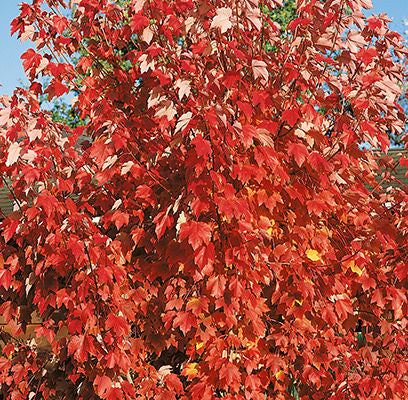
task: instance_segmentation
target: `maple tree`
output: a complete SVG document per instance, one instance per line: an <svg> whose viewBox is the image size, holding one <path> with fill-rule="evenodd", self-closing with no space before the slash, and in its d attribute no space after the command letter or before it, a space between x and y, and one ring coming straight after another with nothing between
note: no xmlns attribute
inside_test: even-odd
<svg viewBox="0 0 408 400"><path fill-rule="evenodd" d="M21 57L31 86L1 98L0 170L4 184L11 181L15 210L0 223L0 311L9 328L1 332L0 382L3 399L266 399L334 399L405 398L408 393L407 326L407 189L383 189L392 178L393 160L383 154L390 147L387 132L401 133L406 119L397 102L406 73L404 63L407 51L399 34L389 30L386 15L363 17L362 8L371 8L371 0L297 0L296 18L288 24L285 36L271 16L282 0L173 0L137 0L118 2L102 0L36 0L21 5L21 15L12 22L12 32L36 44ZM73 90L78 93L73 106L86 125L71 127L55 121L38 104L44 91L51 100ZM35 331L36 340L24 340L24 334L35 316L42 321ZM44 76L50 81L45 90L40 82ZM90 139L84 143L77 140L84 135Z"/></svg>

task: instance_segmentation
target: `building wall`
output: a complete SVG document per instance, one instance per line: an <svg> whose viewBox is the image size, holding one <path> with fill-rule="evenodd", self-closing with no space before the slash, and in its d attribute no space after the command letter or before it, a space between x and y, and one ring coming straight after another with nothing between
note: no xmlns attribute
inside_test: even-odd
<svg viewBox="0 0 408 400"><path fill-rule="evenodd" d="M3 187L0 187L0 208L3 214L6 215L12 211L13 211L13 200L10 199L10 192L7 187L7 186L4 185ZM1 215L0 213L0 217L1 219Z"/></svg>

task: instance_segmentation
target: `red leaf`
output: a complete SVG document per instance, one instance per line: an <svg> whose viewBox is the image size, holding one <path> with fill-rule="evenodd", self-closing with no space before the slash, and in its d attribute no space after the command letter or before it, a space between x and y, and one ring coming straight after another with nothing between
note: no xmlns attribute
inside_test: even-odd
<svg viewBox="0 0 408 400"><path fill-rule="evenodd" d="M181 240L188 238L188 242L190 243L195 251L200 245L209 243L211 238L211 233L212 231L211 226L205 223L201 222L191 221L183 223L180 227L180 231L179 235Z"/></svg>
<svg viewBox="0 0 408 400"><path fill-rule="evenodd" d="M112 215L111 219L115 224L116 228L119 230L122 226L130 224L129 223L129 214L123 212L119 210L118 210Z"/></svg>
<svg viewBox="0 0 408 400"><path fill-rule="evenodd" d="M285 110L282 114L282 118L286 120L291 127L292 127L295 125L299 118L299 112L297 108L293 109L291 109Z"/></svg>
<svg viewBox="0 0 408 400"><path fill-rule="evenodd" d="M293 155L298 166L301 167L308 155L308 152L305 146L301 143L290 143L288 149L288 153Z"/></svg>
<svg viewBox="0 0 408 400"><path fill-rule="evenodd" d="M159 393L159 394L155 396L155 400L176 400L176 398L173 392L173 391L166 390Z"/></svg>
<svg viewBox="0 0 408 400"><path fill-rule="evenodd" d="M310 23L312 21L308 18L303 18L299 17L293 20L289 23L287 28L290 30L294 31L299 25L306 25Z"/></svg>
<svg viewBox="0 0 408 400"><path fill-rule="evenodd" d="M353 308L350 299L346 298L342 298L337 300L336 299L335 307L336 311L341 319L346 319L348 314L353 314Z"/></svg>
<svg viewBox="0 0 408 400"><path fill-rule="evenodd" d="M226 87L231 87L233 86L235 82L239 81L241 78L241 73L237 71L230 71L223 75L223 80Z"/></svg>
<svg viewBox="0 0 408 400"><path fill-rule="evenodd" d="M48 101L51 101L55 96L59 97L63 95L64 93L68 93L69 92L69 88L60 81L54 78L50 85L49 84L47 88L44 92L48 94Z"/></svg>
<svg viewBox="0 0 408 400"><path fill-rule="evenodd" d="M54 16L52 20L54 26L57 32L61 35L62 35L64 31L67 27L67 22L68 24L67 18L58 16Z"/></svg>
<svg viewBox="0 0 408 400"><path fill-rule="evenodd" d="M181 311L179 312L178 312L173 322L173 325L175 328L180 327L180 328L184 335L192 329L190 328L197 327L197 323L196 319L194 315L188 312Z"/></svg>
<svg viewBox="0 0 408 400"><path fill-rule="evenodd" d="M204 139L201 135L197 135L191 142L195 147L198 156L207 156L211 155L212 151L210 142Z"/></svg>
<svg viewBox="0 0 408 400"><path fill-rule="evenodd" d="M6 290L8 290L10 288L11 284L12 276L10 271L6 269L2 269L4 270L0 270L0 285Z"/></svg>
<svg viewBox="0 0 408 400"><path fill-rule="evenodd" d="M16 364L18 365L14 365L11 370L13 378L14 381L18 384L20 383L27 374L28 372L26 368L24 368L24 366L20 364Z"/></svg>
<svg viewBox="0 0 408 400"><path fill-rule="evenodd" d="M197 265L200 269L200 272L204 275L208 275L212 273L214 261L215 261L215 249L213 243L209 243L208 245L204 245L198 248L195 252L194 256L194 260Z"/></svg>
<svg viewBox="0 0 408 400"><path fill-rule="evenodd" d="M3 230L2 234L4 239L6 243L11 239L16 232L17 229L19 225L19 220L10 220L10 221L5 227Z"/></svg>
<svg viewBox="0 0 408 400"><path fill-rule="evenodd" d="M315 199L311 200L308 200L306 203L309 213L314 214L317 216L320 216L324 210L325 210L328 208L325 202L319 199Z"/></svg>
<svg viewBox="0 0 408 400"><path fill-rule="evenodd" d="M106 323L106 329L110 329L114 331L116 335L121 336L127 336L129 331L129 328L127 322L125 318L121 316L117 316L113 314L109 314Z"/></svg>
<svg viewBox="0 0 408 400"><path fill-rule="evenodd" d="M74 357L77 361L82 362L86 361L88 359L89 351L89 347L87 339L85 335L78 335L71 337L71 338L68 345L68 353L70 354L74 354Z"/></svg>
<svg viewBox="0 0 408 400"><path fill-rule="evenodd" d="M377 52L375 48L373 47L372 47L368 49L364 48L359 51L356 55L357 59L362 61L365 65L369 65L377 55Z"/></svg>
<svg viewBox="0 0 408 400"><path fill-rule="evenodd" d="M100 376L101 375L97 375L94 380L94 384L97 388L96 392L100 397L104 397L105 393L112 387L112 382L110 378L108 376L104 375Z"/></svg>
<svg viewBox="0 0 408 400"><path fill-rule="evenodd" d="M246 149L248 149L253 143L253 138L257 136L256 129L254 126L250 125L244 125L242 128L242 135L243 143Z"/></svg>
<svg viewBox="0 0 408 400"><path fill-rule="evenodd" d="M254 112L253 106L248 102L237 101L237 104L238 106L248 119L250 119Z"/></svg>
<svg viewBox="0 0 408 400"><path fill-rule="evenodd" d="M222 297L224 293L226 284L226 280L224 276L215 276L208 279L207 286L208 290L210 290L212 296L213 296L217 298Z"/></svg>
<svg viewBox="0 0 408 400"><path fill-rule="evenodd" d="M54 212L56 211L56 208L58 204L58 201L56 197L46 192L44 192L39 195L37 199L37 206L40 206L45 212L47 216L49 216Z"/></svg>
<svg viewBox="0 0 408 400"><path fill-rule="evenodd" d="M21 59L23 59L23 65L24 69L26 72L33 67L37 67L41 62L42 57L41 55L36 53L33 49L29 49L24 53L22 54Z"/></svg>
<svg viewBox="0 0 408 400"><path fill-rule="evenodd" d="M14 142L9 146L8 151L8 156L5 164L6 166L10 166L17 162L18 159L20 154L21 149L19 144L16 142Z"/></svg>
<svg viewBox="0 0 408 400"><path fill-rule="evenodd" d="M227 385L231 385L231 384L240 382L240 375L238 367L234 364L227 362L221 367L219 375L221 379L224 379Z"/></svg>
<svg viewBox="0 0 408 400"><path fill-rule="evenodd" d="M208 308L209 300L205 297L200 296L202 297L197 298L193 298L189 300L186 306L186 311L187 311L191 310L196 316L203 312L208 312Z"/></svg>
<svg viewBox="0 0 408 400"><path fill-rule="evenodd" d="M188 112L180 116L177 123L176 122L175 133L176 133L179 131L184 131L188 126L191 120L193 114L191 113L193 112Z"/></svg>
<svg viewBox="0 0 408 400"><path fill-rule="evenodd" d="M173 217L168 215L167 212L163 211L156 215L156 216L153 220L153 221L156 225L155 231L158 238L159 239L162 237L166 229L167 228L171 228L171 227L173 223Z"/></svg>
<svg viewBox="0 0 408 400"><path fill-rule="evenodd" d="M231 8L228 8L225 7L217 9L217 14L214 18L212 22L211 27L218 28L220 28L222 34L223 33L224 33L232 27L232 23L231 23L230 19L232 16L232 12Z"/></svg>
<svg viewBox="0 0 408 400"><path fill-rule="evenodd" d="M108 389L106 397L107 400L123 400L123 393L121 389L121 388L116 387L112 387Z"/></svg>
<svg viewBox="0 0 408 400"><path fill-rule="evenodd" d="M136 32L137 32L143 29L149 25L149 19L145 16L137 14L134 14L130 22L130 25L133 31Z"/></svg>
<svg viewBox="0 0 408 400"><path fill-rule="evenodd" d="M183 386L180 380L176 374L171 373L167 375L166 375L164 379L164 380L166 383L168 388L173 392L174 392L179 395L183 393Z"/></svg>

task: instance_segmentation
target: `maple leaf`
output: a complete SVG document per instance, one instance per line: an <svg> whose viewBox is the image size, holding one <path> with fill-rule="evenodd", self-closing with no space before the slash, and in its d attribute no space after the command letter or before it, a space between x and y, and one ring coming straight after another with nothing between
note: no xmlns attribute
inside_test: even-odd
<svg viewBox="0 0 408 400"><path fill-rule="evenodd" d="M116 210L112 216L111 219L115 224L116 228L119 229L123 226L128 224L129 222L129 215L119 210Z"/></svg>
<svg viewBox="0 0 408 400"><path fill-rule="evenodd" d="M179 89L178 94L179 100L182 100L184 96L187 98L188 98L191 92L191 88L190 83L188 80L178 80L175 86Z"/></svg>
<svg viewBox="0 0 408 400"><path fill-rule="evenodd" d="M310 260L315 261L319 261L321 260L321 256L317 250L312 249L308 249L306 252L306 255Z"/></svg>
<svg viewBox="0 0 408 400"><path fill-rule="evenodd" d="M7 124L9 120L10 116L11 109L9 108L5 108L0 110L0 126L3 126Z"/></svg>
<svg viewBox="0 0 408 400"><path fill-rule="evenodd" d="M41 207L45 212L47 216L49 216L54 212L55 212L58 205L58 199L54 196L46 192L45 192L38 194L36 205Z"/></svg>
<svg viewBox="0 0 408 400"><path fill-rule="evenodd" d="M192 377L198 374L198 363L187 363L183 369L182 374L183 376Z"/></svg>
<svg viewBox="0 0 408 400"><path fill-rule="evenodd" d="M26 72L33 67L37 68L41 61L42 57L41 55L36 53L33 49L29 49L24 53L22 54L21 59L23 59L23 65L24 69Z"/></svg>
<svg viewBox="0 0 408 400"><path fill-rule="evenodd" d="M295 125L299 118L299 112L297 108L293 109L291 109L285 110L282 114L282 118L288 121L289 125L292 127Z"/></svg>
<svg viewBox="0 0 408 400"><path fill-rule="evenodd" d="M377 52L375 48L372 47L368 49L365 48L361 49L360 50L356 55L357 59L361 60L365 65L369 65L377 55Z"/></svg>
<svg viewBox="0 0 408 400"><path fill-rule="evenodd" d="M198 134L191 142L195 147L198 156L208 156L210 155L212 151L210 142L204 139L203 139L202 135Z"/></svg>
<svg viewBox="0 0 408 400"><path fill-rule="evenodd" d="M167 101L162 102L158 108L156 112L156 117L160 118L165 116L169 122L170 121L171 121L177 113L174 107L174 103L171 101L165 100Z"/></svg>
<svg viewBox="0 0 408 400"><path fill-rule="evenodd" d="M260 78L264 81L262 82L267 83L269 78L269 74L267 69L267 65L264 61L260 60L252 60L252 68L254 76L255 79Z"/></svg>
<svg viewBox="0 0 408 400"><path fill-rule="evenodd" d="M229 8L224 7L222 8L217 9L216 15L213 20L211 24L212 29L213 28L220 28L221 32L221 33L225 33L227 30L231 29L232 25L230 19L232 15L232 10Z"/></svg>
<svg viewBox="0 0 408 400"><path fill-rule="evenodd" d="M208 307L209 301L208 299L204 297L199 297L201 298L193 298L189 300L186 306L186 311L193 311L194 314L197 315L208 311Z"/></svg>
<svg viewBox="0 0 408 400"><path fill-rule="evenodd" d="M200 269L200 272L204 275L208 275L212 272L215 259L215 249L213 243L210 242L208 245L200 246L195 252L194 257L194 261Z"/></svg>
<svg viewBox="0 0 408 400"><path fill-rule="evenodd" d="M180 380L178 376L175 374L171 373L167 375L166 376L164 380L168 388L173 392L174 392L179 395L183 393L183 385Z"/></svg>
<svg viewBox="0 0 408 400"><path fill-rule="evenodd" d="M349 47L350 51L355 52L356 52L365 45L365 40L363 36L356 30L351 28L347 35L346 42L346 43Z"/></svg>
<svg viewBox="0 0 408 400"><path fill-rule="evenodd" d="M360 0L360 2L363 8L368 9L373 9L372 0Z"/></svg>
<svg viewBox="0 0 408 400"><path fill-rule="evenodd" d="M305 146L301 143L290 143L288 149L288 153L293 155L298 166L301 167L306 159L307 159L308 153L306 146Z"/></svg>
<svg viewBox="0 0 408 400"><path fill-rule="evenodd" d="M130 25L133 30L133 31L137 32L143 29L148 26L149 22L149 19L145 16L138 14L134 14L136 15L133 15L130 21Z"/></svg>
<svg viewBox="0 0 408 400"><path fill-rule="evenodd" d="M261 384L260 378L256 375L251 374L247 376L245 380L245 386L251 388L252 391L258 390L260 388Z"/></svg>
<svg viewBox="0 0 408 400"><path fill-rule="evenodd" d="M354 272L360 276L363 274L364 268L363 269L363 270L359 268L359 266L354 262L356 261L352 260L348 262L345 269L350 268L351 271Z"/></svg>
<svg viewBox="0 0 408 400"><path fill-rule="evenodd" d="M223 77L224 84L228 87L232 87L235 83L235 82L239 81L242 77L241 73L238 71L228 71Z"/></svg>
<svg viewBox="0 0 408 400"><path fill-rule="evenodd" d="M108 317L106 321L106 329L110 329L114 331L117 335L122 336L127 336L129 329L126 319L122 316L117 316L111 313Z"/></svg>
<svg viewBox="0 0 408 400"><path fill-rule="evenodd" d="M311 199L313 200L308 200L306 203L307 208L309 212L319 216L321 215L323 211L327 209L327 206L325 202L319 199Z"/></svg>
<svg viewBox="0 0 408 400"><path fill-rule="evenodd" d="M69 92L69 88L60 81L57 79L53 79L53 80L49 85L45 91L48 95L48 96L50 102L55 96L59 97L63 95L64 94Z"/></svg>
<svg viewBox="0 0 408 400"><path fill-rule="evenodd" d="M159 400L175 400L176 398L173 392L168 390L164 390L156 396L156 399Z"/></svg>
<svg viewBox="0 0 408 400"><path fill-rule="evenodd" d="M193 327L197 327L197 323L196 319L194 315L188 312L185 312L181 311L179 312L178 312L173 322L173 325L176 329L178 326L185 336Z"/></svg>
<svg viewBox="0 0 408 400"><path fill-rule="evenodd" d="M163 211L158 214L157 215L153 220L153 221L156 225L155 231L158 238L159 239L162 237L166 229L171 227L173 223L173 217L169 215L168 214L168 213Z"/></svg>
<svg viewBox="0 0 408 400"><path fill-rule="evenodd" d="M19 220L12 220L3 230L2 234L4 239L6 243L11 239L16 232L19 225Z"/></svg>
<svg viewBox="0 0 408 400"><path fill-rule="evenodd" d="M12 276L10 271L6 269L2 269L4 270L0 270L0 285L6 290L8 290L10 288L12 279Z"/></svg>
<svg viewBox="0 0 408 400"><path fill-rule="evenodd" d="M68 21L66 17L58 16L54 16L52 19L53 25L58 33L61 35L62 35L64 31L67 27Z"/></svg>
<svg viewBox="0 0 408 400"><path fill-rule="evenodd" d="M191 120L193 114L191 113L193 112L189 112L182 115L181 115L176 124L175 131L176 134L178 131L182 131L187 128L188 125Z"/></svg>
<svg viewBox="0 0 408 400"><path fill-rule="evenodd" d="M225 277L221 276L214 276L210 278L209 278L207 283L207 287L210 291L212 296L216 297L217 298L222 297L224 293L226 284L226 280Z"/></svg>
<svg viewBox="0 0 408 400"><path fill-rule="evenodd" d="M181 240L183 240L187 238L189 243L190 243L195 251L199 246L203 244L207 244L210 242L211 236L212 231L211 226L206 223L202 222L188 221L181 224L180 229L179 235Z"/></svg>
<svg viewBox="0 0 408 400"><path fill-rule="evenodd" d="M13 142L8 149L8 154L7 159L5 164L6 166L10 166L17 162L18 159L20 154L21 149L19 144L17 142Z"/></svg>
<svg viewBox="0 0 408 400"><path fill-rule="evenodd" d="M234 364L227 362L220 369L219 375L221 379L225 379L226 384L229 386L234 383L240 381L240 375L238 367Z"/></svg>
<svg viewBox="0 0 408 400"><path fill-rule="evenodd" d="M353 308L350 299L344 296L343 298L336 299L335 306L336 311L341 319L346 319L347 315L349 314L353 314Z"/></svg>
<svg viewBox="0 0 408 400"><path fill-rule="evenodd" d="M112 387L107 390L106 399L109 400L122 400L123 398L123 393L121 389L117 387Z"/></svg>
<svg viewBox="0 0 408 400"><path fill-rule="evenodd" d="M132 2L132 6L134 13L137 13L142 10L143 7L146 1L147 0L135 0L133 1Z"/></svg>
<svg viewBox="0 0 408 400"><path fill-rule="evenodd" d="M86 335L76 335L72 337L71 338L68 345L68 350L69 354L74 354L74 357L77 361L82 362L88 359L89 353L89 346L88 341Z"/></svg>
<svg viewBox="0 0 408 400"><path fill-rule="evenodd" d="M98 397L99 396L103 398L105 394L112 386L112 382L110 378L108 376L104 375L97 375L94 380L94 385L96 385Z"/></svg>
<svg viewBox="0 0 408 400"><path fill-rule="evenodd" d="M155 63L153 57L148 54L142 54L139 59L140 65L140 69L141 73L144 73L150 71L148 70L153 70L154 72L155 67Z"/></svg>

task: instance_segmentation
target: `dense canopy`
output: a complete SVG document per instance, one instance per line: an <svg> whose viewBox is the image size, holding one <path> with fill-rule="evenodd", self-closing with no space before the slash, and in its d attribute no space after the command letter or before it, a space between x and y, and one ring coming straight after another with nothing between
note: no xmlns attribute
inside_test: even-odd
<svg viewBox="0 0 408 400"><path fill-rule="evenodd" d="M274 17L283 5L283 0L69 0L34 0L21 4L21 15L12 22L12 32L36 45L21 56L30 85L1 98L0 171L3 183L11 186L15 208L0 224L0 312L7 327L0 331L0 396L5 399L254 399L402 399L408 397L407 305L407 188L386 189L393 176L393 160L385 154L389 147L388 132L401 133L406 117L397 102L405 75L406 50L400 35L389 30L387 15L364 17L362 8L371 8L371 0L297 0L295 17L284 30ZM73 128L55 121L38 104L44 92L50 100L73 91L79 94L71 102L84 124Z"/></svg>

